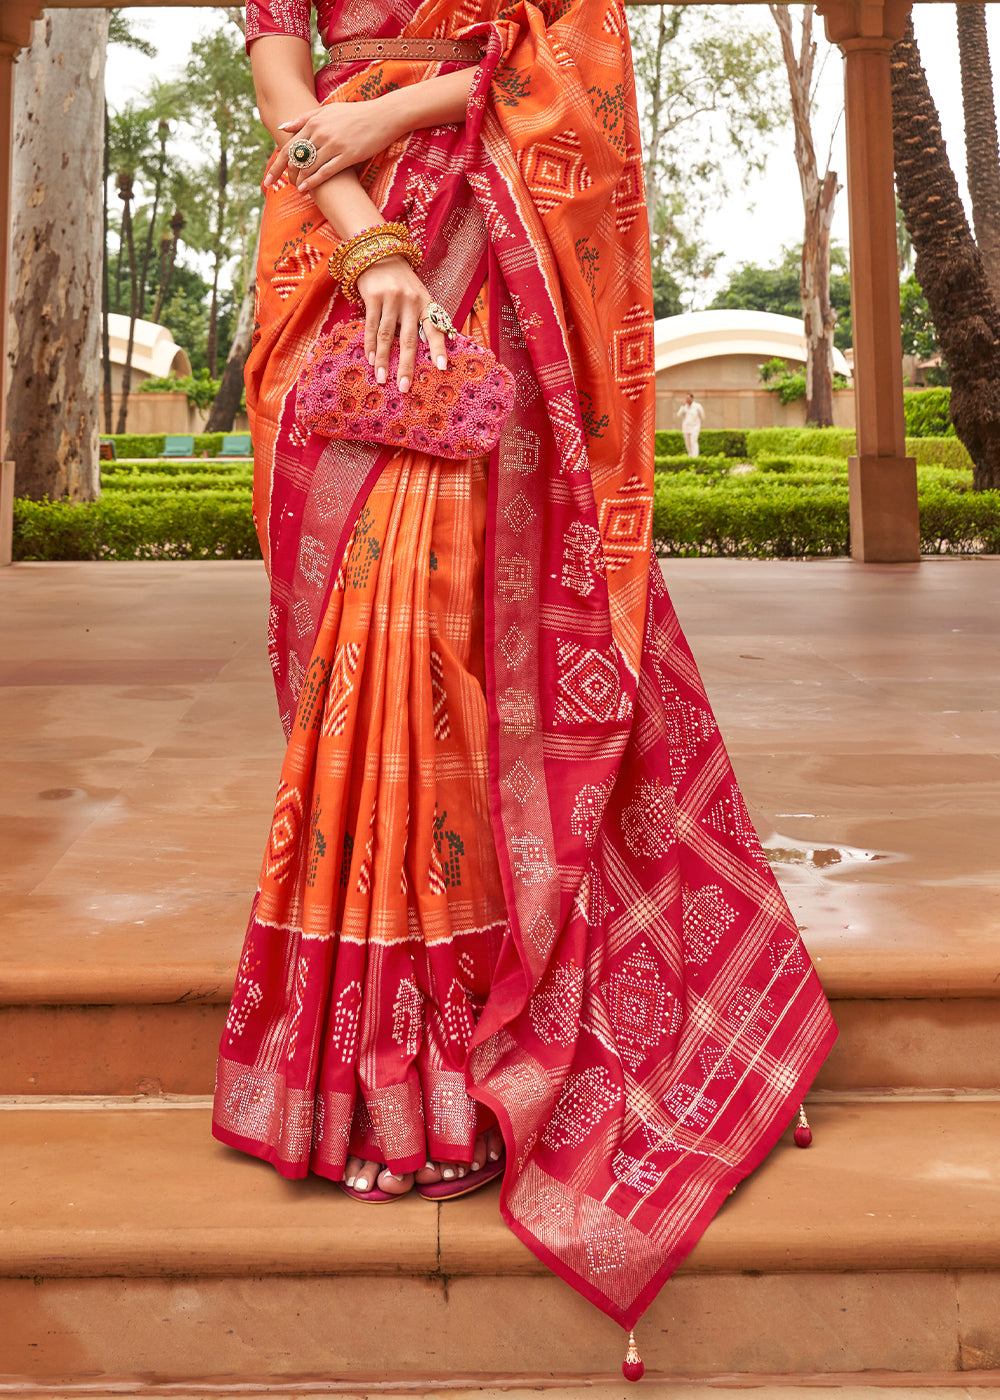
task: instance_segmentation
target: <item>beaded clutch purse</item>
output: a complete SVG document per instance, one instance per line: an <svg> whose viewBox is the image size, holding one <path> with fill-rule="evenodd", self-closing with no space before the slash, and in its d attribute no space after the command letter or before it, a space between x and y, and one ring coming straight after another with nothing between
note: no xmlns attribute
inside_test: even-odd
<svg viewBox="0 0 1000 1400"><path fill-rule="evenodd" d="M456 331L448 344L448 368L438 370L425 343L419 343L412 385L405 395L395 386L399 357L398 341L390 353L387 384L378 385L364 350L364 321L354 320L339 324L316 342L297 381L296 417L303 426L325 437L382 444L462 460L483 454L494 448L515 402L514 378L491 352Z"/></svg>

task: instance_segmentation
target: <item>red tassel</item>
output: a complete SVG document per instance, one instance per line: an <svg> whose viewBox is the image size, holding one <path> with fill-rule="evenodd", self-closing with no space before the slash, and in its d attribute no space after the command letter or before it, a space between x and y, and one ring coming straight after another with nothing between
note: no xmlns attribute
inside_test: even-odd
<svg viewBox="0 0 1000 1400"><path fill-rule="evenodd" d="M632 1382L638 1382L644 1374L645 1366L638 1352L634 1331L630 1331L626 1355L622 1365L622 1373L626 1380Z"/></svg>
<svg viewBox="0 0 1000 1400"><path fill-rule="evenodd" d="M807 1148L811 1145L813 1138L812 1132L804 1110L804 1105L799 1106L797 1124L794 1131L794 1143L800 1148Z"/></svg>

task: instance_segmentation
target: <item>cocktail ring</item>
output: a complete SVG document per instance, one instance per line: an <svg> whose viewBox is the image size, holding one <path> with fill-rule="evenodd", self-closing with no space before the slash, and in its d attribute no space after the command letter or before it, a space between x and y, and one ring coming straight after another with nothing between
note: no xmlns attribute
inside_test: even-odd
<svg viewBox="0 0 1000 1400"><path fill-rule="evenodd" d="M437 329L444 333L447 338L452 338L455 333L454 325L448 312L442 305L436 302L431 302L420 318L420 325L427 321Z"/></svg>
<svg viewBox="0 0 1000 1400"><path fill-rule="evenodd" d="M317 146L306 138L297 138L291 144L288 151L288 162L299 170L305 170L309 168L316 162L318 155Z"/></svg>

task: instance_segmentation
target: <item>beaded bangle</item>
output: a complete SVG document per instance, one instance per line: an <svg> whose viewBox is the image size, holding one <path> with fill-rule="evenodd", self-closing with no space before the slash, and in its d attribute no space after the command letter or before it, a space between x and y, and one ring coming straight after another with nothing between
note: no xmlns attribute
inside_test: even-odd
<svg viewBox="0 0 1000 1400"><path fill-rule="evenodd" d="M398 243L374 247L357 257L344 277L342 283L342 290L347 298L359 303L362 299L357 292L357 280L369 267L392 256L401 255L415 268L420 259L419 251L411 246Z"/></svg>

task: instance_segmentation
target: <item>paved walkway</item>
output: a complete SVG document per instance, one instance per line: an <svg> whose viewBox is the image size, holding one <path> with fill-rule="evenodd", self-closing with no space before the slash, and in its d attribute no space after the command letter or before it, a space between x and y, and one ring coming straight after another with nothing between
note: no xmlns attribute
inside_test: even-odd
<svg viewBox="0 0 1000 1400"><path fill-rule="evenodd" d="M3 850L0 976L8 1000L117 998L125 989L148 1000L175 999L179 977L193 997L222 998L231 981L267 826L283 746L264 651L266 581L259 563L22 564L0 571L0 842ZM997 838L1000 803L1000 560L947 559L910 566L864 566L846 562L670 561L664 573L706 681L756 822L830 992L979 993L1000 974L1000 843Z"/></svg>

